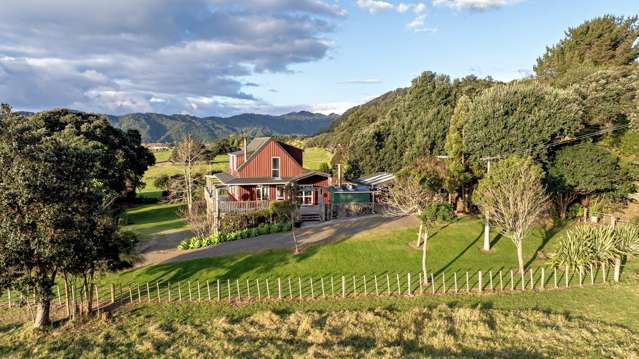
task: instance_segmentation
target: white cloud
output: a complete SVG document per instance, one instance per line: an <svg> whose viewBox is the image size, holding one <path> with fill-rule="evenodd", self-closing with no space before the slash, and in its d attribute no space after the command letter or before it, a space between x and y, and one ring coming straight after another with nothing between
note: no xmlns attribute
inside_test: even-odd
<svg viewBox="0 0 639 359"><path fill-rule="evenodd" d="M399 13L404 13L408 11L413 6L408 4L403 3L399 3L396 8Z"/></svg>
<svg viewBox="0 0 639 359"><path fill-rule="evenodd" d="M415 32L436 32L437 30L438 29L434 28L427 27L425 23L426 19L426 15L424 14L420 14L406 26Z"/></svg>
<svg viewBox="0 0 639 359"><path fill-rule="evenodd" d="M460 10L464 9L473 10L480 10L480 11L493 9L500 8L505 6L514 4L522 0L433 0L433 6L445 6L456 9Z"/></svg>
<svg viewBox="0 0 639 359"><path fill-rule="evenodd" d="M417 14L421 14L425 12L426 10L426 5L423 3L417 3L414 8L414 12Z"/></svg>
<svg viewBox="0 0 639 359"><path fill-rule="evenodd" d="M393 9L394 5L388 2L380 0L357 0L357 6L363 9L367 9L370 13L374 13Z"/></svg>
<svg viewBox="0 0 639 359"><path fill-rule="evenodd" d="M233 112L233 106L269 106L243 90L252 86L246 83L244 77L261 72L289 72L292 65L317 61L326 57L333 46L329 36L346 12L330 0L113 0L107 2L74 0L3 0L0 25L0 98L20 109L36 110L54 107L70 107L81 110L119 114L126 111L189 112L202 115L224 111Z"/></svg>

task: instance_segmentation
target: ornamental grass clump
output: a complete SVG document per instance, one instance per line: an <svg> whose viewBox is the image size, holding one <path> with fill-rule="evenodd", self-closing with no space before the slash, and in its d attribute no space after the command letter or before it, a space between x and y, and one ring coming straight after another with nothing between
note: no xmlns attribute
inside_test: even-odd
<svg viewBox="0 0 639 359"><path fill-rule="evenodd" d="M609 264L613 263L623 257L637 255L639 254L639 227L631 225L621 225L615 228L603 226L589 225L580 225L568 231L566 235L560 242L557 251L553 256L551 260L552 265L558 267L562 267L578 268L583 266Z"/></svg>

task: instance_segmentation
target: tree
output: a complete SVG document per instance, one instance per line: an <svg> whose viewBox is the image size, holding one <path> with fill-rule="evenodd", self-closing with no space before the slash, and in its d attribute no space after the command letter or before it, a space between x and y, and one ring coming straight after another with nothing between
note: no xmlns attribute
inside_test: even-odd
<svg viewBox="0 0 639 359"><path fill-rule="evenodd" d="M479 181L478 186L473 195L474 202L478 204L484 213L488 213L491 221L497 225L505 235L512 239L516 249L519 272L523 273L524 269L523 254L523 240L533 224L538 218L544 209L547 198L542 182L543 174L542 168L535 164L530 157L525 159L517 156L510 156L496 164L489 174Z"/></svg>
<svg viewBox="0 0 639 359"><path fill-rule="evenodd" d="M566 37L557 44L551 47L547 47L544 55L537 59L537 63L534 68L535 72L539 78L559 86L566 86L587 75L598 67L630 65L639 57L639 25L637 16L625 18L606 15L585 22L575 28L571 28L565 33Z"/></svg>
<svg viewBox="0 0 639 359"><path fill-rule="evenodd" d="M450 121L450 125L445 145L448 167L452 181L456 187L456 206L458 210L467 211L469 197L468 199L466 187L473 179L472 173L468 168L463 151L463 129L465 122L469 119L468 112L472 102L468 96L462 96L458 101Z"/></svg>
<svg viewBox="0 0 639 359"><path fill-rule="evenodd" d="M612 191L623 182L623 175L617 157L601 146L590 143L583 143L572 146L564 147L556 153L548 168L548 182L558 209L561 220L565 219L567 207L580 196L586 196L598 192Z"/></svg>
<svg viewBox="0 0 639 359"><path fill-rule="evenodd" d="M463 136L463 151L473 163L478 164L481 158L490 157L504 157L513 154L541 159L546 158L549 151L548 144L574 136L582 127L582 112L579 97L570 91L556 89L530 81L528 82L516 82L491 88L474 98L464 116Z"/></svg>
<svg viewBox="0 0 639 359"><path fill-rule="evenodd" d="M120 264L122 251L134 246L130 239L120 240L117 234L117 199L125 196L130 186L135 187L137 169L143 168L147 163L127 163L127 158L136 158L136 154L145 154L144 149L136 147L133 136L110 127L104 118L61 110L36 114L27 118L14 113L2 118L0 129L0 165L4 169L0 175L0 285L4 288L14 288L34 295L37 308L34 326L40 329L49 323L51 288L59 274L81 275L85 280L100 268L114 268ZM118 172L125 168L125 173Z"/></svg>
<svg viewBox="0 0 639 359"><path fill-rule="evenodd" d="M416 216L420 221L416 244L422 247L422 271L424 282L428 284L426 256L429 234L429 228L447 217L443 215L442 206L446 204L445 182L447 174L447 168L442 162L432 158L430 159L421 159L412 166L407 167L397 173L395 181L390 186L386 195L382 200L388 206L391 213Z"/></svg>
<svg viewBox="0 0 639 359"><path fill-rule="evenodd" d="M184 178L183 185L187 207L187 214L192 217L193 214L193 202L194 184L193 167L198 161L202 160L206 150L204 145L190 135L186 135L175 148L174 157L172 161L177 164L182 165Z"/></svg>

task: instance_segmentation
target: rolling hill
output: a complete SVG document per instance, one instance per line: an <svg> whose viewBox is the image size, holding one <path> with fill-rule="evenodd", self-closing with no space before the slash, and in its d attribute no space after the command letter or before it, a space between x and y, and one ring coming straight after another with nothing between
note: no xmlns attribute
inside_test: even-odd
<svg viewBox="0 0 639 359"><path fill-rule="evenodd" d="M136 113L119 116L107 116L111 124L118 128L139 130L145 143L172 143L178 141L187 134L191 134L203 141L208 142L232 134L242 133L250 136L269 135L295 135L310 136L330 127L333 122L338 116L334 114L326 115L304 111L300 111L277 116L254 114L243 114L230 117L198 117L187 115L168 115L152 113Z"/></svg>

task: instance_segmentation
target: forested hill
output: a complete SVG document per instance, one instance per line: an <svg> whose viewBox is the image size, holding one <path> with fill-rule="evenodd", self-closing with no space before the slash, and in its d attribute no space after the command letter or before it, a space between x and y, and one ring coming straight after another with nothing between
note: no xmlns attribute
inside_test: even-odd
<svg viewBox="0 0 639 359"><path fill-rule="evenodd" d="M135 129L139 130L145 143L167 142L172 143L178 141L187 134L191 134L203 141L208 142L231 134L244 133L250 136L271 135L297 135L310 136L328 128L338 116L333 114L329 115L301 111L277 116L254 114L243 114L225 118L219 117L198 117L187 115L167 115L151 113L137 113L120 116L107 116L112 125L125 129Z"/></svg>
<svg viewBox="0 0 639 359"><path fill-rule="evenodd" d="M395 171L419 157L426 155L441 155L446 153L444 147L451 117L458 99L463 95L472 96L497 83L489 79L481 79L474 76L453 80L448 76L425 71L420 77L414 79L410 87L391 91L365 104L350 109L334 122L329 130L315 137L311 142L315 145L326 147L335 153L334 161L350 161L358 164L367 174L379 171Z"/></svg>

